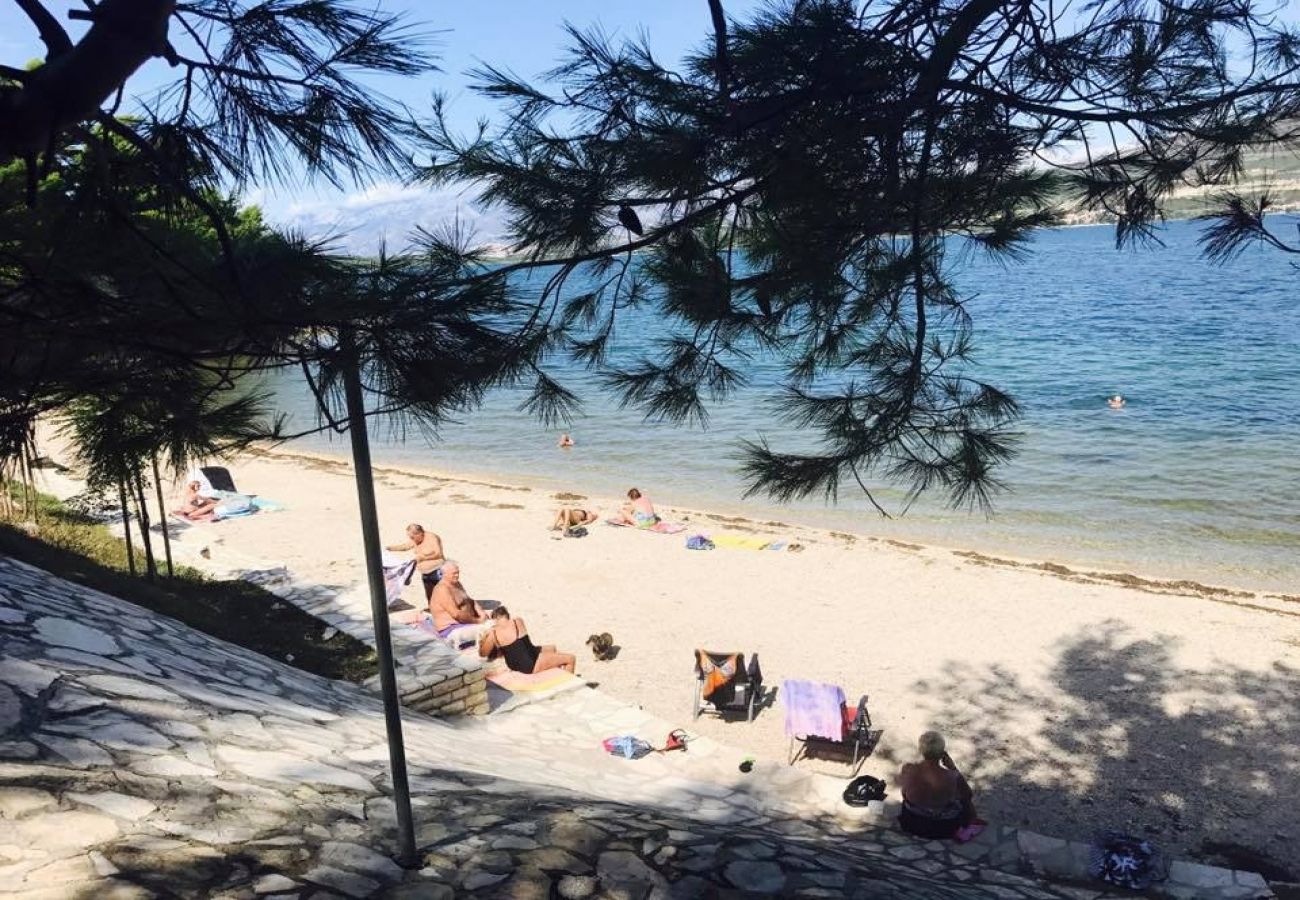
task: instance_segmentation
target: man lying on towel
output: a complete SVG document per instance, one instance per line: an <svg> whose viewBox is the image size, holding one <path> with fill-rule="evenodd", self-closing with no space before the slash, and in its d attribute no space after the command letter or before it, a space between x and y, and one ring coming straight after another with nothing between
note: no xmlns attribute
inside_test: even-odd
<svg viewBox="0 0 1300 900"><path fill-rule="evenodd" d="M449 560L442 564L442 577L434 587L429 600L429 608L437 635L452 646L457 648L465 644L476 644L480 638L492 626L484 612L470 596L460 580L460 568L457 562Z"/></svg>

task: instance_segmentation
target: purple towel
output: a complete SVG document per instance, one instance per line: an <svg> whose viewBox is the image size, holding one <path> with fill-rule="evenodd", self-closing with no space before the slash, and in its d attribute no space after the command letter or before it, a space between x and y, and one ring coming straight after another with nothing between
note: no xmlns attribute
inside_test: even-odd
<svg viewBox="0 0 1300 900"><path fill-rule="evenodd" d="M843 738L843 709L845 702L845 695L842 689L835 685L799 680L785 680L780 695L786 711L785 720L785 734L790 737L817 736L837 741Z"/></svg>

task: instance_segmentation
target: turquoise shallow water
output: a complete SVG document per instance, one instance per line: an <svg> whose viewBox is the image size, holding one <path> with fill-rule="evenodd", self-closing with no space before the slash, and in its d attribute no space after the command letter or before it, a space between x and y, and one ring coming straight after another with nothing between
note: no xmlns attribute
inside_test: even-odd
<svg viewBox="0 0 1300 900"><path fill-rule="evenodd" d="M883 521L856 492L845 492L833 508L815 500L779 507L760 499L742 500L744 486L736 473L737 440L765 436L780 449L800 439L783 433L769 402L778 373L773 362L757 360L750 369L751 384L733 399L712 408L707 430L645 423L635 410L620 410L592 376L578 368L563 372L585 401L585 411L569 428L579 445L568 452L554 448L559 429L546 429L516 409L521 395L501 391L463 422L446 426L435 441L377 424L372 429L376 461L411 464L587 493L615 493L635 484L662 502L773 518L937 544L1165 577L1187 577L1218 584L1300 593L1300 272L1280 253L1253 249L1228 266L1214 266L1198 258L1195 223L1175 222L1163 232L1164 248L1117 252L1109 226L1063 229L1040 234L1027 261L1005 266L977 256L963 257L957 281L974 299L978 375L1013 392L1024 406L1020 453L1002 472L1010 491L998 496L995 516L946 509L939 498L917 503L905 517ZM311 423L309 397L294 383L278 384L279 403L299 426ZM629 321L620 331L614 359L631 360L653 323ZM297 443L303 449L345 454L347 442L315 436ZM1124 410L1108 410L1104 398L1119 391L1130 401ZM896 507L902 493L884 486L880 494Z"/></svg>

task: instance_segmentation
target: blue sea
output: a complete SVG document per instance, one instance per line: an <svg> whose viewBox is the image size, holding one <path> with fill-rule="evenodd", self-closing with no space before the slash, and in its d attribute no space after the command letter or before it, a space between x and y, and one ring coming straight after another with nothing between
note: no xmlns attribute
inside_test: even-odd
<svg viewBox="0 0 1300 900"><path fill-rule="evenodd" d="M586 494L617 495L635 484L660 503L1160 578L1189 578L1216 585L1300 593L1300 272L1286 255L1260 247L1221 267L1199 257L1194 222L1172 222L1160 232L1164 247L1116 250L1110 225L1041 231L1025 261L1004 264L975 253L956 255L956 281L970 301L976 340L974 375L1009 390L1023 405L1019 453L1001 472L1008 489L996 497L994 515L947 508L941 496L920 500L903 516L884 520L855 490L845 490L834 505L816 499L779 506L760 498L742 499L746 487L737 473L738 441L766 437L776 449L797 449L803 436L786 434L772 405L781 371L774 361L756 360L747 372L750 383L731 399L711 407L707 428L647 423L636 409L619 410L616 400L580 365L557 370L584 400L584 411L565 428L545 428L518 409L522 393L499 391L478 411L442 428L436 439L378 422L371 429L375 460ZM628 364L642 354L653 320L624 321L613 349L613 362ZM311 401L302 387L286 379L277 385L278 401L296 426L312 424ZM347 441L320 436L299 440L299 449L345 455ZM903 491L880 484L879 496L888 508L901 509ZM578 445L564 452L554 446L560 430L570 431ZM1128 399L1123 410L1108 409L1105 399L1116 392Z"/></svg>

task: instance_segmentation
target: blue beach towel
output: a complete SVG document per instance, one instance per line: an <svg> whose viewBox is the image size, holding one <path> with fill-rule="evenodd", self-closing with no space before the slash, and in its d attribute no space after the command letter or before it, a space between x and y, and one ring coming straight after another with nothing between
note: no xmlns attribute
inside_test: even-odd
<svg viewBox="0 0 1300 900"><path fill-rule="evenodd" d="M216 521L254 514L257 510L250 497L225 493L213 511L213 519Z"/></svg>

